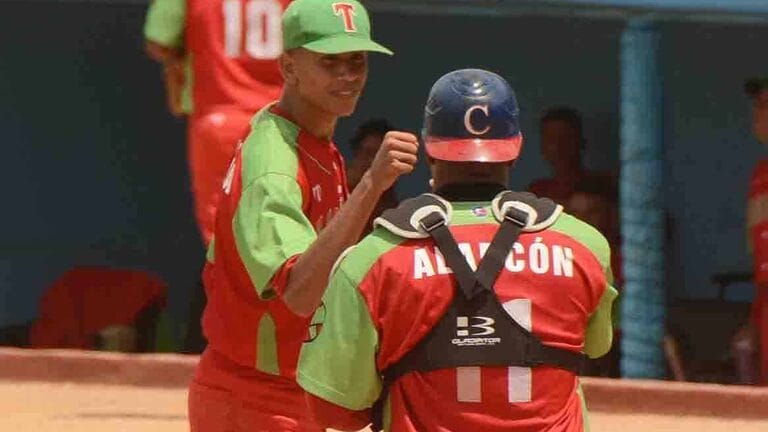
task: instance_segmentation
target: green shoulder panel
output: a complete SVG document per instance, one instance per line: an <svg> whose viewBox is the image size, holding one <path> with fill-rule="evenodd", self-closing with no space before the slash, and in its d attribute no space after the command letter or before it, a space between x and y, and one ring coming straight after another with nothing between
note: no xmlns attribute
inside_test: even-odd
<svg viewBox="0 0 768 432"><path fill-rule="evenodd" d="M296 143L300 128L288 121L271 113L266 107L252 119L252 129L242 148L242 161L241 172L243 189L232 223L237 249L258 294L263 298L272 298L275 293L267 284L288 258L304 252L316 238L315 230L302 210L303 200L302 191L296 177L299 167Z"/></svg>
<svg viewBox="0 0 768 432"><path fill-rule="evenodd" d="M341 268L355 285L359 286L362 281L372 267L381 257L406 240L382 228L378 227L355 246L347 250L342 257L340 257L334 270Z"/></svg>
<svg viewBox="0 0 768 432"><path fill-rule="evenodd" d="M601 266L607 273L610 277L610 266L611 260L609 243L599 231L590 225L564 212L550 228L551 230L559 232L572 238L585 246L594 254ZM608 283L612 283L611 279Z"/></svg>
<svg viewBox="0 0 768 432"><path fill-rule="evenodd" d="M271 173L285 175L295 178L299 168L299 160L297 140L301 129L293 123L271 112L269 105L257 113L251 120L251 129L242 147L242 183L244 190L252 182L263 175Z"/></svg>

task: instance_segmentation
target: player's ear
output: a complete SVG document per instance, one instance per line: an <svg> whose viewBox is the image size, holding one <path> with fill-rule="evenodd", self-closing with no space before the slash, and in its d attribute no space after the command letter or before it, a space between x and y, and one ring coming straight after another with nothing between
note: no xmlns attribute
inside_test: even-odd
<svg viewBox="0 0 768 432"><path fill-rule="evenodd" d="M280 70L285 82L292 84L296 81L295 64L295 59L291 51L286 51L281 54L278 60Z"/></svg>

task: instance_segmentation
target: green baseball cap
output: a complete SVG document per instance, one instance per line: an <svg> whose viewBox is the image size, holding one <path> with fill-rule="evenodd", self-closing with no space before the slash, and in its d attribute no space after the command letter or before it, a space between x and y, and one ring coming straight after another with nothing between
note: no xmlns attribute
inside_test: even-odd
<svg viewBox="0 0 768 432"><path fill-rule="evenodd" d="M393 55L392 51L375 42L371 38L371 27L368 13L361 3L355 0L294 0L285 11L282 18L283 34L283 46L285 50L302 47L308 50L325 54L337 54L356 51L370 51Z"/></svg>

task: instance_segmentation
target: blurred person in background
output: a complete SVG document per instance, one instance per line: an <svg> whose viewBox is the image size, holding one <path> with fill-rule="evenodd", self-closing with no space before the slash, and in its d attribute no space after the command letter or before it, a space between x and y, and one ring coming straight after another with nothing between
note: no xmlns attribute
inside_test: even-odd
<svg viewBox="0 0 768 432"><path fill-rule="evenodd" d="M614 186L593 178L589 178L576 183L573 191L564 205L567 212L589 224L600 232L607 239L611 252L610 262L616 290L620 290L623 282L622 277L620 247L618 223L618 192ZM604 356L589 363L587 375L607 377L620 377L620 345L615 342L608 353ZM618 341L619 336L618 325L618 317L619 307L614 306L614 341Z"/></svg>
<svg viewBox="0 0 768 432"><path fill-rule="evenodd" d="M618 192L616 184L604 181L598 177L593 177L577 182L573 191L564 206L566 211L597 229L607 239L611 251L610 262L615 288L620 292L623 285L623 278L618 203ZM614 343L607 355L592 361L589 366L588 375L610 377L620 377L620 343ZM668 331L664 338L664 348L665 356L672 378L678 381L685 381L685 372L678 342ZM619 308L618 303L614 309L613 320L614 340L618 341L621 337L620 332Z"/></svg>
<svg viewBox="0 0 768 432"><path fill-rule="evenodd" d="M352 159L348 165L347 174L349 189L353 190L364 174L370 167L381 144L387 132L395 129L386 119L371 119L361 124L350 141L350 145L352 152ZM396 207L398 203L394 185L384 192L370 218L362 235L363 237L371 232L373 220L380 215L384 210Z"/></svg>
<svg viewBox="0 0 768 432"><path fill-rule="evenodd" d="M579 182L593 178L616 184L616 179L609 173L601 173L588 170L583 166L582 154L586 141L583 134L583 125L581 115L576 109L565 106L556 106L547 110L540 120L541 148L542 155L552 169L552 176L535 180L528 189L538 196L546 197L562 204L567 201Z"/></svg>
<svg viewBox="0 0 768 432"><path fill-rule="evenodd" d="M768 158L764 158L757 162L751 179L746 214L748 243L753 257L753 278L756 292L752 307L750 322L738 331L733 340L732 349L736 362L739 382L743 384L758 383L762 385L768 385ZM752 99L752 133L763 146L768 145L768 76L748 79L745 85L745 92Z"/></svg>
<svg viewBox="0 0 768 432"><path fill-rule="evenodd" d="M187 151L196 220L205 246L211 242L216 209L216 201L227 169L239 141L246 136L250 128L250 119L258 110L279 97L283 82L277 61L282 51L281 14L291 0L153 0L148 9L144 30L145 48L149 56L162 64L169 111L176 116L188 115L187 134ZM199 320L205 304L203 288L199 285L191 297L191 308L184 351L201 352L204 346Z"/></svg>
<svg viewBox="0 0 768 432"><path fill-rule="evenodd" d="M597 178L588 178L577 183L568 199L564 204L566 211L597 229L607 240L611 248L611 268L613 272L615 287L621 287L622 278L619 231L618 208L618 192L614 184L609 184Z"/></svg>
<svg viewBox="0 0 768 432"><path fill-rule="evenodd" d="M175 116L189 113L188 138L188 152L197 221L206 246L210 242L215 212L215 200L238 141L245 137L250 127L250 119L258 110L279 97L283 82L277 60L282 52L281 16L290 0L265 0L257 2L242 0L153 0L148 10L144 31L147 55L163 64L169 109ZM184 89L188 86L191 92L191 105L184 100ZM184 72L187 64L190 70L189 75Z"/></svg>

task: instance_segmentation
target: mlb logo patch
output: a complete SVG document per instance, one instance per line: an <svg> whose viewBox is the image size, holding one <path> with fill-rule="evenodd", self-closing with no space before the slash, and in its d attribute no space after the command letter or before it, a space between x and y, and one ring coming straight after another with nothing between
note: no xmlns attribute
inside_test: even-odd
<svg viewBox="0 0 768 432"><path fill-rule="evenodd" d="M477 217L485 217L489 214L487 208L480 206L471 209L471 212Z"/></svg>

